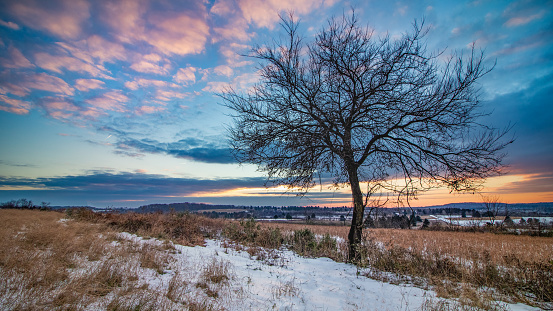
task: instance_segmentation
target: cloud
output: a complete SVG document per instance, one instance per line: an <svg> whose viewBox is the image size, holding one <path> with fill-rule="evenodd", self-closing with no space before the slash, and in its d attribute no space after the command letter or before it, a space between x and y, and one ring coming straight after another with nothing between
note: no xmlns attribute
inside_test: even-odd
<svg viewBox="0 0 553 311"><path fill-rule="evenodd" d="M397 7L394 13L394 15L406 16L404 15L407 13L408 7L407 5L399 6L399 2L397 6Z"/></svg>
<svg viewBox="0 0 553 311"><path fill-rule="evenodd" d="M31 68L35 67L18 49L12 46L8 47L8 52L9 58L0 58L0 62L3 67L6 68Z"/></svg>
<svg viewBox="0 0 553 311"><path fill-rule="evenodd" d="M130 68L138 72L147 73L151 73L161 75L167 75L171 67L170 63L162 58L156 54L143 55L141 59L133 63Z"/></svg>
<svg viewBox="0 0 553 311"><path fill-rule="evenodd" d="M214 43L223 40L230 40L234 39L240 41L247 41L253 37L254 33L248 31L249 27L247 21L243 18L233 18L225 24L218 27L213 27L214 33L218 36L214 36L212 40Z"/></svg>
<svg viewBox="0 0 553 311"><path fill-rule="evenodd" d="M0 20L0 25L11 29L14 30L18 30L21 28L16 23L12 22L11 21L7 22L3 20Z"/></svg>
<svg viewBox="0 0 553 311"><path fill-rule="evenodd" d="M227 82L211 81L210 80L202 90L203 91L208 92L219 93L223 91L230 86L231 86L231 84Z"/></svg>
<svg viewBox="0 0 553 311"><path fill-rule="evenodd" d="M237 90L247 90L255 84L259 80L259 76L255 73L246 73L235 77L230 83L226 82L212 81L207 82L206 86L201 90L207 92L219 93L223 91L230 86Z"/></svg>
<svg viewBox="0 0 553 311"><path fill-rule="evenodd" d="M156 106L147 105L139 107L137 113L142 114L150 114L154 113L163 112L167 110L166 108L161 106Z"/></svg>
<svg viewBox="0 0 553 311"><path fill-rule="evenodd" d="M106 62L114 62L117 60L127 60L128 56L130 52L126 50L122 44L104 38L98 35L93 35L85 39L74 42L57 42L57 45L61 47L75 57L89 64L96 64L96 66L103 69L102 65Z"/></svg>
<svg viewBox="0 0 553 311"><path fill-rule="evenodd" d="M111 199L115 197L140 199L145 197L184 196L193 194L202 191L217 191L248 187L258 187L264 183L264 178L205 179L177 178L154 174L147 174L140 172L124 172L116 173L108 171L92 171L85 175L74 175L45 178L21 178L0 176L0 185L11 187L29 187L41 190L72 192L77 196L81 197L89 195L99 196L107 196Z"/></svg>
<svg viewBox="0 0 553 311"><path fill-rule="evenodd" d="M3 81L0 84L0 94L8 94L8 93L16 96L23 97L29 94L30 90L30 89L27 88L20 85L19 84L19 83L15 84ZM5 75L0 75L0 76L4 76Z"/></svg>
<svg viewBox="0 0 553 311"><path fill-rule="evenodd" d="M139 40L144 36L145 28L145 22L143 16L148 9L146 0L122 0L120 1L103 1L103 6L102 8L103 14L101 15L104 22L111 27L114 32L114 34L121 42L130 43Z"/></svg>
<svg viewBox="0 0 553 311"><path fill-rule="evenodd" d="M529 16L522 16L510 18L504 25L508 27L514 27L524 25L529 23L534 20L539 19L541 19L544 15L544 11L540 12L540 13Z"/></svg>
<svg viewBox="0 0 553 311"><path fill-rule="evenodd" d="M163 101L168 101L174 98L178 98L182 99L183 98L190 97L191 95L190 93L173 91L170 91L158 89L156 92L156 99Z"/></svg>
<svg viewBox="0 0 553 311"><path fill-rule="evenodd" d="M299 15L306 14L315 9L322 6L324 2L323 0L238 0L238 5L243 14L244 18L249 22L255 23L258 27L264 27L272 29L279 20L278 14L285 11L292 11Z"/></svg>
<svg viewBox="0 0 553 311"><path fill-rule="evenodd" d="M115 91L110 91L99 96L84 101L97 109L100 109L104 111L111 111L124 112L128 110L125 108L125 104L130 99L119 90L113 90Z"/></svg>
<svg viewBox="0 0 553 311"><path fill-rule="evenodd" d="M130 81L125 82L125 87L126 87L132 90L138 90L139 88L154 87L160 88L171 87L178 87L178 85L164 81L160 80L151 79L137 78L136 80Z"/></svg>
<svg viewBox="0 0 553 311"><path fill-rule="evenodd" d="M11 98L4 95L0 95L0 110L5 111L12 113L19 114L27 114L31 108L31 104L28 102L16 99Z"/></svg>
<svg viewBox="0 0 553 311"><path fill-rule="evenodd" d="M193 138L189 138L169 143L164 143L150 139L142 139L122 138L117 144L117 148L116 153L125 154L129 153L136 155L135 151L140 153L165 154L180 158L184 158L196 161L208 163L217 163L224 164L237 163L232 156L231 151L228 147L201 139Z"/></svg>
<svg viewBox="0 0 553 311"><path fill-rule="evenodd" d="M215 67L213 70L215 74L219 75L223 75L228 77L232 76L233 72L233 69L226 65L222 65Z"/></svg>
<svg viewBox="0 0 553 311"><path fill-rule="evenodd" d="M167 18L166 13L151 17L150 21L154 28L149 31L147 35L146 41L157 48L161 52L165 54L173 54L182 55L199 53L203 51L209 34L209 28L205 19L205 14L201 14L197 16L184 14Z"/></svg>
<svg viewBox="0 0 553 311"><path fill-rule="evenodd" d="M235 43L234 42L226 45L222 45L220 49L220 53L226 58L227 64L230 67L239 67L247 65L252 64L252 62L244 59L243 55L245 51L248 51L251 47L247 45Z"/></svg>
<svg viewBox="0 0 553 311"><path fill-rule="evenodd" d="M523 175L523 178L521 180L510 182L494 190L499 194L526 193L549 193L553 192L553 172L548 172L546 173L539 173L535 174Z"/></svg>
<svg viewBox="0 0 553 311"><path fill-rule="evenodd" d="M53 118L64 121L76 121L76 119L80 119L82 108L75 105L71 102L65 99L61 98L49 97L45 97L40 102L40 106L44 108L48 115Z"/></svg>
<svg viewBox="0 0 553 311"><path fill-rule="evenodd" d="M553 91L553 73L531 81L525 89L498 96L491 100L488 106L496 108L487 121L498 126L505 126L507 122L514 124L512 133L517 140L507 148L507 162L510 166L507 171L519 174L553 174L553 145L544 142L550 141L553 130L553 109L551 105L551 95ZM497 125L498 120L502 120L504 124Z"/></svg>
<svg viewBox="0 0 553 311"><path fill-rule="evenodd" d="M186 86L192 84L194 84L196 80L195 72L197 71L197 68L193 67L188 67L186 68L180 68L173 78L175 82L180 83Z"/></svg>
<svg viewBox="0 0 553 311"><path fill-rule="evenodd" d="M7 11L23 24L34 29L48 32L63 39L75 39L82 35L82 25L90 17L89 8L89 3L84 0L51 0L47 1L37 0L17 0L8 4Z"/></svg>
<svg viewBox="0 0 553 311"><path fill-rule="evenodd" d="M553 36L550 31L541 31L534 34L535 35L526 36L518 40L514 41L506 45L500 49L494 52L493 55L506 55L520 53L528 50L535 49L539 48L552 42Z"/></svg>
<svg viewBox="0 0 553 311"><path fill-rule="evenodd" d="M41 90L63 95L74 95L74 89L68 84L63 80L57 77L52 76L45 73L37 73L39 74L34 74L23 77L21 83L20 81L20 86L28 89L32 89Z"/></svg>
<svg viewBox="0 0 553 311"><path fill-rule="evenodd" d="M179 55L196 54L203 51L209 35L209 27L206 20L208 16L203 1L193 1L179 2L178 7L168 2L151 4L145 1L105 1L104 6L104 20L113 30L117 38L123 42L130 43L145 42L154 48L157 52L167 55Z"/></svg>
<svg viewBox="0 0 553 311"><path fill-rule="evenodd" d="M35 54L35 63L40 67L44 69L52 71L60 74L63 73L62 69L64 68L70 71L82 73L87 73L94 77L98 77L106 79L110 79L112 78L101 71L104 71L91 63L87 63L75 57L54 55L49 54L40 52Z"/></svg>
<svg viewBox="0 0 553 311"><path fill-rule="evenodd" d="M100 89L104 88L105 83L102 81L95 79L77 79L75 82L75 88L79 90L79 91L86 92L93 89Z"/></svg>

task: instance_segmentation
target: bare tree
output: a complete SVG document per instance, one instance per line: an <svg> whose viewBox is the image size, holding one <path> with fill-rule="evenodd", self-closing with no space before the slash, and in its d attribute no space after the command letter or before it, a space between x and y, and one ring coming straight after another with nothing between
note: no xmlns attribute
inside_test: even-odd
<svg viewBox="0 0 553 311"><path fill-rule="evenodd" d="M359 26L355 13L344 17L331 19L313 40L309 41L298 34L298 24L291 15L280 23L286 32L285 37L271 45L254 47L250 56L259 60L260 81L246 94L230 88L221 95L226 106L235 111L233 124L228 131L238 161L255 164L268 175L268 182L300 189L303 193L331 176L335 186L346 185L351 188L353 203L352 223L349 234L349 261L357 261L361 242L365 207L374 192L389 192L408 202L422 191L445 185L453 191L475 191L482 179L499 173L503 156L500 152L510 141L502 142L505 132L483 126L476 121L481 115L476 82L491 69L483 66L483 54L473 50L469 57L453 56L440 65L437 59L444 54L427 52L424 40L427 31L415 21L412 30L398 39L376 38L368 28Z"/></svg>
<svg viewBox="0 0 553 311"><path fill-rule="evenodd" d="M495 222L497 215L498 217L501 210L501 209L505 209L506 213L506 217L507 215L507 205L501 202L499 196L482 196L483 205L485 210L486 210L486 215L489 219L489 223L493 226L495 226Z"/></svg>

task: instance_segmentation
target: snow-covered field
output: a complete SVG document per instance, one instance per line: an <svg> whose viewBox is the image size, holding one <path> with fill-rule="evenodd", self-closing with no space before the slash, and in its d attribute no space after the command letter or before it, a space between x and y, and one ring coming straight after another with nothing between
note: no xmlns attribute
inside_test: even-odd
<svg viewBox="0 0 553 311"><path fill-rule="evenodd" d="M429 218L437 221L441 221L445 223L460 226L484 226L490 221L486 219L473 219L470 217L464 218L460 216L436 215L429 215ZM553 223L553 217L521 217L527 219L531 218L536 219L542 223L548 225ZM496 224L501 224L504 220L499 217L493 222ZM515 218L513 222L517 223L521 220L519 218Z"/></svg>
<svg viewBox="0 0 553 311"><path fill-rule="evenodd" d="M175 244L177 252L172 255L174 259L163 275L149 269L144 269L139 275L140 280L146 284L150 289L165 293L171 292L170 287L178 283L182 286L175 294L185 295L191 299L207 301L215 306L230 310L420 310L425 301L439 301L434 292L409 285L395 285L381 282L362 276L362 272L353 265L335 262L327 258L302 258L287 250L279 251L278 258L271 261L272 265L254 259L246 252L223 247L224 243L216 240L208 240L205 247L187 247ZM215 266L221 268L228 277L213 283L205 284L201 281L207 271ZM501 304L506 310L539 310L522 304ZM139 237L123 233L120 238L132 240L138 243L157 243L157 240L143 240Z"/></svg>

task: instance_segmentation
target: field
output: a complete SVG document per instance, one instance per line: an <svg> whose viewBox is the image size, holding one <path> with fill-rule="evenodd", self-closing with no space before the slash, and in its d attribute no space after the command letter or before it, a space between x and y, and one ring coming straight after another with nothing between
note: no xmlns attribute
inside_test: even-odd
<svg viewBox="0 0 553 311"><path fill-rule="evenodd" d="M326 261L305 261L283 250L288 249L305 257L329 257L339 262L344 260L348 227L247 221L227 221L190 214L102 214L76 209L66 213L18 210L0 210L0 308L6 310L45 309L106 310L170 310L174 309L205 310L239 310L243 304L286 307L294 305L314 309L316 305L306 303L318 301L315 288L306 284L324 282L325 271L305 273L313 265L331 265ZM374 294L380 283L365 283L377 280L393 284L406 283L415 285L424 291L408 300L419 310L477 310L528 309L532 306L547 309L552 307L553 275L553 238L478 233L388 229L372 229L366 231L363 247L364 259L355 266L342 264L344 268L335 268L334 263L326 271L352 268L352 279L340 289L353 295L361 289L360 296ZM401 293L396 302L388 301L383 306L390 309L412 309L402 303ZM205 238L218 240L220 244L209 242L207 247L188 248L180 245L205 245ZM360 282L357 275L368 276L363 286L351 287L352 282ZM251 259L257 259L256 269L251 271ZM357 308L346 309L363 310L362 304L356 301ZM278 279L278 275L289 275L288 279Z"/></svg>
<svg viewBox="0 0 553 311"><path fill-rule="evenodd" d="M515 257L522 261L534 263L550 263L553 259L553 239L546 237L535 237L520 235L507 235L488 233L454 232L417 230L382 229L368 229L364 232L366 240L380 243L388 248L395 247L400 247L418 252L434 252L465 260L472 260L475 255L481 255L489 253L489 259L495 263L501 263L505 257ZM309 225L308 228L316 234L321 235L327 234L347 240L349 226L337 226ZM291 232L305 228L306 224L277 223L269 222L260 222L261 226L265 228L278 228L286 232Z"/></svg>

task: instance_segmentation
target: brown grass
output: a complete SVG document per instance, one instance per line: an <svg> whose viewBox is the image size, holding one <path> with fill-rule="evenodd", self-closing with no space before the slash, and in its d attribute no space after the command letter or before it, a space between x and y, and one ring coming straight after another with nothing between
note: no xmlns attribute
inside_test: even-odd
<svg viewBox="0 0 553 311"><path fill-rule="evenodd" d="M315 234L323 236L326 234L337 237L342 237L340 238L346 239L349 232L350 227L341 225L321 225L301 224L297 223L275 222L260 222L259 225L263 228L270 228L274 229L278 228L284 232L293 232L298 230L302 230L308 228Z"/></svg>
<svg viewBox="0 0 553 311"><path fill-rule="evenodd" d="M114 229L140 235L141 236L171 240L179 244L187 246L203 245L205 238L215 237L225 225L225 221L221 219L212 219L200 215L187 213L147 213L145 214L132 212L124 213L96 213L87 209L79 208L77 209L71 209L66 212L67 216L74 219L105 224Z"/></svg>
<svg viewBox="0 0 553 311"><path fill-rule="evenodd" d="M367 276L393 282L408 281L424 286L431 285L442 297L456 297L464 301L464 305L487 309L491 309L490 301L496 298L528 303L543 307L551 307L553 300L553 238L482 233L388 229L369 229L364 231L363 260L358 264L372 268ZM320 236L328 234L339 237L346 241L349 227L343 226L327 226L303 224L265 222L260 224L260 228L273 229L277 228L285 235L297 234L307 229ZM326 256L336 259L343 258L330 251L329 255L317 253L318 256ZM292 249L302 253L298 243L292 243ZM338 251L344 252L346 245L337 243ZM392 272L396 277L381 272ZM503 296L497 297L497 292ZM484 289L493 289L491 292Z"/></svg>
<svg viewBox="0 0 553 311"><path fill-rule="evenodd" d="M198 269L200 276L191 280L177 273L173 276L165 292L154 294L138 282L137 271L144 268L163 274L172 261L170 253L175 251L171 241L188 245L203 245L205 237L216 237L222 234L238 247L243 247L254 257L278 265L277 252L269 252L285 246L305 256L329 257L342 262L345 258L349 227L282 223L258 223L254 221L225 221L187 213L151 214L100 214L85 210L69 210L67 215L76 220L62 222L63 214L55 212L16 210L0 210L0 309L68 309L83 310L93 302L110 297L105 304L108 310L149 310L158 306L162 309L171 309L176 304L195 310L220 309L216 302L226 290L231 276L226 265L215 260ZM553 299L553 238L460 232L387 229L371 229L365 231L364 260L358 264L370 267L368 276L393 281L388 272L424 286L431 285L442 297L458 297L464 305L487 309L495 309L490 302L497 298L493 292L499 292L510 301L519 301L549 308ZM116 231L125 231L148 237L165 239L165 243L139 244L117 237ZM190 297L190 289L201 294L197 297Z"/></svg>
<svg viewBox="0 0 553 311"><path fill-rule="evenodd" d="M515 257L522 261L536 263L553 263L553 238L541 237L506 235L487 233L455 232L415 230L387 229L364 229L364 235L365 239L380 243L388 248L399 247L419 252L435 252L464 260L471 260L477 255L489 254L489 259L495 263L502 263L505 257ZM347 240L349 226L332 226L269 222L259 222L261 228L277 228L283 232L292 232L307 228L317 235L323 235L327 234Z"/></svg>
<svg viewBox="0 0 553 311"><path fill-rule="evenodd" d="M113 310L133 309L146 301L145 289L139 285L137 271L141 268L153 269L161 273L170 264L167 253L171 250L167 245L147 246L118 239L115 232L109 229L106 224L63 220L63 213L31 210L13 210L1 209L0 214L0 309L7 310L54 309L67 310L86 310L88 306L99 301L111 294L112 300L106 309Z"/></svg>

